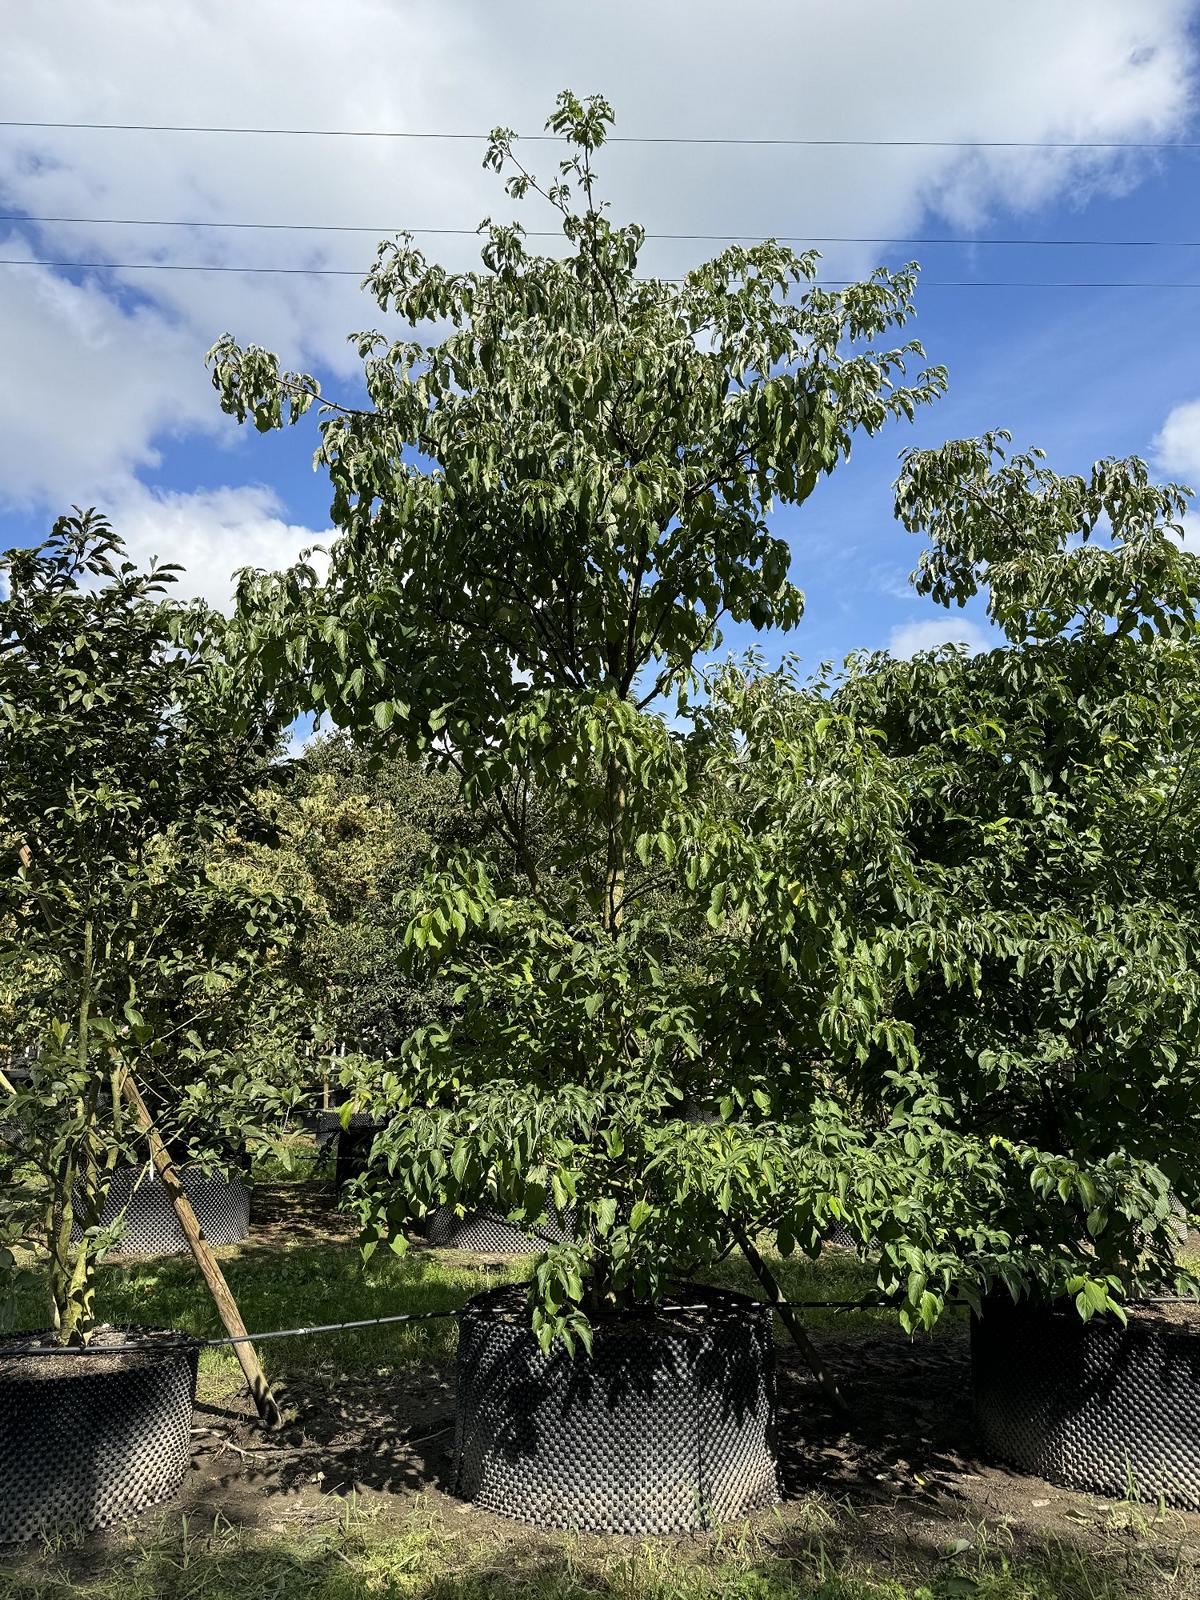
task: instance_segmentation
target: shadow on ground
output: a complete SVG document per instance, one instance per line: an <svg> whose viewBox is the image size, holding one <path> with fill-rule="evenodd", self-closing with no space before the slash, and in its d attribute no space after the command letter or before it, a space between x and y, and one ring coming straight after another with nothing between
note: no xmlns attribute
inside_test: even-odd
<svg viewBox="0 0 1200 1600"><path fill-rule="evenodd" d="M263 1429L242 1399L197 1407L194 1464L181 1500L127 1529L93 1537L70 1550L14 1552L2 1600L62 1600L73 1591L89 1600L154 1600L159 1596L352 1600L378 1594L404 1594L419 1600L859 1600L940 1600L971 1593L989 1600L1121 1600L1130 1596L1196 1600L1200 1518L1114 1504L1004 1472L978 1460L967 1398L965 1338L910 1341L875 1334L822 1338L823 1353L837 1368L855 1417L850 1427L833 1418L791 1349L780 1349L781 1461L786 1498L779 1508L713 1534L654 1540L546 1534L484 1514L448 1492L454 1392L448 1368L303 1374L281 1390L290 1418L278 1433Z"/></svg>

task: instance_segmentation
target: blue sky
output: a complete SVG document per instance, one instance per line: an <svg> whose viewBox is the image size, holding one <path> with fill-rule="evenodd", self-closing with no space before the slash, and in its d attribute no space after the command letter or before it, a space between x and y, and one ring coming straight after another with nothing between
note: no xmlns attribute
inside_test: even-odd
<svg viewBox="0 0 1200 1600"><path fill-rule="evenodd" d="M348 0L336 14L311 2L178 0L169 11L141 0L49 0L18 24L0 72L6 116L17 119L470 130L501 122L536 131L560 87L603 91L616 105L619 133L716 133L890 139L1200 142L1195 102L1197 5L1191 0L1014 0L990 14L952 1L744 4L736 32L724 3L562 5L550 0L449 0L441 7ZM920 545L892 523L890 489L899 450L1000 426L1047 449L1058 470L1082 470L1101 454L1145 453L1165 476L1200 478L1200 290L936 288L936 279L1200 281L1200 249L983 247L975 238L1200 239L1200 152L624 146L606 150L600 169L615 211L659 231L956 236L952 247L827 246L830 277L917 257L925 269L914 331L950 375L950 393L917 422L866 442L801 511L779 514L810 609L791 638L762 640L769 656L791 648L811 664L854 648L984 638L979 611L951 619L905 591ZM354 383L342 335L380 318L350 280L0 266L0 330L8 357L0 399L0 543L27 542L74 500L105 505L136 551L186 562L192 587L221 600L238 564L280 565L327 529L327 488L310 470L311 430L263 438L221 417L203 369L203 350L227 328L317 372L334 393ZM271 221L472 227L487 211L547 226L531 203L515 211L471 144L84 132L0 128L0 198L6 216ZM15 221L0 223L0 257L366 267L371 237ZM672 275L715 247L651 240L643 265ZM428 253L467 266L473 241L426 239Z"/></svg>

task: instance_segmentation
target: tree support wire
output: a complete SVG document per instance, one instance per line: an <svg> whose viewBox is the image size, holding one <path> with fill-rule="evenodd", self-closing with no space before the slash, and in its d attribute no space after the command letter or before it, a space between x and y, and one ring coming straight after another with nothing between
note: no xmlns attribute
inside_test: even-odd
<svg viewBox="0 0 1200 1600"><path fill-rule="evenodd" d="M205 1339L181 1333L178 1342L202 1348L217 1348L292 1337L309 1337L385 1326L460 1317L465 1307L456 1307L451 1309L386 1315L380 1317L251 1333L246 1332ZM0 1347L0 1354L4 1359L17 1356L78 1356L144 1352L147 1348L145 1341L120 1344L108 1343L76 1347L54 1346ZM778 1312L794 1307L853 1311L871 1308L860 1301L830 1302L791 1302L780 1300L772 1302L772 1308ZM685 1304L670 1302L654 1309L663 1312L702 1312L710 1308L704 1303Z"/></svg>

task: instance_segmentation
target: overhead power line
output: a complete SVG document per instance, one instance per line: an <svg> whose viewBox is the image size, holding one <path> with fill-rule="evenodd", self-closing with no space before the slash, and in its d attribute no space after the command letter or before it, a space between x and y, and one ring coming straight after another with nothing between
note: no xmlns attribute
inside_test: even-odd
<svg viewBox="0 0 1200 1600"><path fill-rule="evenodd" d="M767 236L783 244L848 244L936 246L1138 248L1200 248L1200 240L1024 237L872 236L760 233L670 232L648 230L645 236L648 240L721 243L756 242ZM0 224L156 227L188 229L348 233L378 236L400 232L423 236L480 237L479 228L252 221L233 220L52 216L0 213ZM562 229L526 229L526 238L562 238Z"/></svg>
<svg viewBox="0 0 1200 1600"><path fill-rule="evenodd" d="M1197 151L1200 142L1165 141L970 139L923 139L702 135L611 135L605 141L611 144L791 147L810 148L901 148ZM0 128L171 133L228 135L487 142L490 133L460 131L249 126L0 119ZM521 143L564 143L563 137L555 133L520 134Z"/></svg>
<svg viewBox="0 0 1200 1600"><path fill-rule="evenodd" d="M361 279L366 276L361 269L322 267L271 266L192 263L79 261L20 257L0 259L0 267L42 267L66 270L171 272L353 277ZM1087 289L1200 290L1200 281L1126 280L940 280L922 278L919 288L990 289ZM861 280L822 280L814 280L814 288L842 288L852 286ZM682 282L683 278L648 275L649 281Z"/></svg>

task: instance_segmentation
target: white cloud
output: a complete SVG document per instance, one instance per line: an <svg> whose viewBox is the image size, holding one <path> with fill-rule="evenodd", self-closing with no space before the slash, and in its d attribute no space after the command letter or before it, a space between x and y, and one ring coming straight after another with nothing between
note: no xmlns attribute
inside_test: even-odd
<svg viewBox="0 0 1200 1600"><path fill-rule="evenodd" d="M274 570L292 563L302 551L317 542L328 543L332 532L321 533L285 520L278 496L268 487L256 485L183 493L149 490L139 484L129 484L111 506L110 521L125 540L132 557L142 566L153 556L181 564L184 568L171 592L179 596L200 596L219 607L227 607L234 593L233 573L244 566ZM312 562L319 572L325 567L324 557L317 555Z"/></svg>
<svg viewBox="0 0 1200 1600"><path fill-rule="evenodd" d="M47 270L25 266L6 269L0 301L0 344L5 352L6 380L0 387L0 501L48 504L60 509L158 462L155 442L171 434L214 426L213 407L203 368L192 361L192 341L170 316L150 305L122 306L94 282L78 286ZM28 257L28 248L20 239L0 239L0 255Z"/></svg>
<svg viewBox="0 0 1200 1600"><path fill-rule="evenodd" d="M1153 441L1153 449L1156 462L1164 471L1182 476L1196 486L1200 486L1200 399L1175 406L1167 416L1162 428Z"/></svg>
<svg viewBox="0 0 1200 1600"><path fill-rule="evenodd" d="M482 131L499 122L536 132L561 87L604 91L617 107L619 133L713 133L946 140L1163 140L1185 126L1192 109L1194 0L1014 0L999 9L925 0L885 8L876 1L746 0L732 10L724 0L608 0L600 26L594 9L546 0L445 0L437 6L345 0L335 9L283 0L244 5L189 0L47 0L25 8L0 57L0 96L11 119ZM200 431L230 441L239 430L220 414L203 369L203 351L226 329L346 380L357 367L344 334L382 319L352 279L123 272L74 288L55 272L1 267L0 324L8 379L0 389L0 497L59 508L94 483L130 497L133 476L152 477L163 440ZM514 207L472 143L8 129L0 141L0 203L39 216L259 221L471 228L486 213L550 225L540 201ZM884 149L610 145L599 164L615 217L636 216L656 231L824 234L904 234L931 217L973 226L993 212L1123 190L1152 168L1153 158L1108 151ZM369 266L372 235L131 228L60 222L22 230L26 245L6 241L0 254L133 262ZM165 518L210 573L226 540L211 533L223 513L194 499L195 520ZM646 268L674 275L717 245L649 241ZM291 537L284 520L238 491L264 549ZM445 237L420 241L453 268L478 258L474 239ZM871 265L873 249L830 246L827 271L838 278ZM543 175L557 153L535 144L527 157Z"/></svg>
<svg viewBox="0 0 1200 1600"><path fill-rule="evenodd" d="M983 630L965 618L947 613L944 617L908 623L895 627L890 634L887 648L894 657L905 659L947 644L964 644L972 655L990 647L989 641Z"/></svg>

